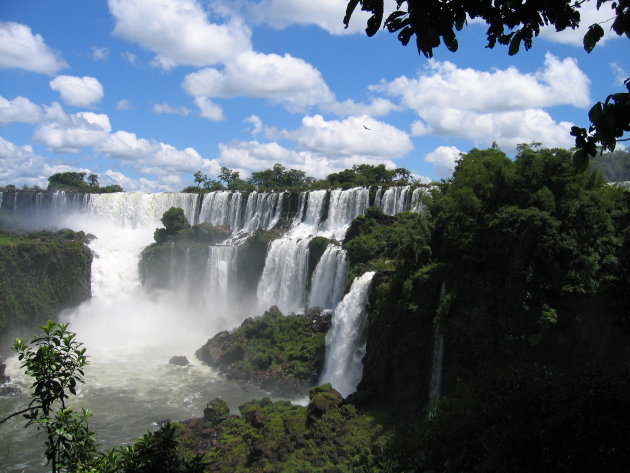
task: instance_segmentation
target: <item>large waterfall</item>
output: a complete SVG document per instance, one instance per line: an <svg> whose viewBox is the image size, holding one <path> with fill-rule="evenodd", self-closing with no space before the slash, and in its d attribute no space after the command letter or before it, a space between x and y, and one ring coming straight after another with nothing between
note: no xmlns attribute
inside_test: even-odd
<svg viewBox="0 0 630 473"><path fill-rule="evenodd" d="M349 264L341 244L351 221L373 204L390 213L421 209L421 188L402 187L385 190L362 188L312 191L293 194L286 192L241 192L221 191L204 194L162 193L128 193L98 194L15 192L0 192L0 209L30 214L31 221L42 225L71 228L93 234L92 299L60 315L85 345L90 359L86 385L81 387L76 405L93 409L95 413L93 424L106 447L137 437L152 423L166 418L181 419L198 415L205 401L223 395L233 408L247 399L269 395L252 387L246 390L218 377L214 371L195 362L193 352L218 331L232 329L247 317L260 315L273 304L285 313L300 312L313 306L334 311L333 326L328 334L326 367L323 378L345 395L355 390L362 373L361 359L365 349L365 306L373 273L367 273L355 280L349 293L343 297ZM202 258L191 256L191 252L172 249L166 288L143 285L137 270L141 251L153 242L153 234L164 212L172 207L181 207L190 223L208 223L229 228L230 237L220 245L209 245ZM252 290L250 306L242 304L247 295L240 292L238 269L250 262L236 264L245 241L256 232L272 230L263 265ZM38 444L18 424L0 438L0 457L15 459ZM19 362L14 358L7 360L10 373L18 384L29 385L19 373ZM169 357L185 354L194 365L184 368L168 365ZM37 457L31 462L22 462L20 471L39 471ZM20 399L0 402L0 409L15 410ZM314 260L311 254L314 241L319 243L320 256ZM13 464L0 460L0 470Z"/></svg>

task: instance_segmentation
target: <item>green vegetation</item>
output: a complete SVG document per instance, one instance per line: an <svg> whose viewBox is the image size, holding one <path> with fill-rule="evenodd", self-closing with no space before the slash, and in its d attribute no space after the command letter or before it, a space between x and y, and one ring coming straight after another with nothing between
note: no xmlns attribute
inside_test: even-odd
<svg viewBox="0 0 630 473"><path fill-rule="evenodd" d="M411 180L411 172L404 168L388 169L383 164L377 165L362 164L360 165L355 165L350 169L328 175L326 179L332 187L342 187L347 188L361 186L369 186L389 184L404 185L409 184Z"/></svg>
<svg viewBox="0 0 630 473"><path fill-rule="evenodd" d="M601 171L606 181L611 182L630 181L630 152L621 150L617 150L611 153L598 154L591 161L591 169Z"/></svg>
<svg viewBox="0 0 630 473"><path fill-rule="evenodd" d="M98 176L95 174L90 174L85 182L85 177L87 173L83 172L65 172L54 174L48 178L49 183L47 190L52 191L58 190L95 193L104 193L123 192L122 186L116 184L102 187L98 184Z"/></svg>
<svg viewBox="0 0 630 473"><path fill-rule="evenodd" d="M58 325L49 320L46 325L42 326L43 335L35 335L30 342L16 339L13 349L17 354L25 373L34 378L32 399L27 408L12 415L2 421L21 413L28 419L26 426L35 425L46 433L45 455L53 473L64 471L74 471L76 467L90 458L95 451L94 433L89 430L87 420L91 415L89 411L76 412L65 403L71 395L76 395L77 384L83 384L84 368L88 363L82 343L75 341L75 334L67 331L67 324Z"/></svg>
<svg viewBox="0 0 630 473"><path fill-rule="evenodd" d="M630 193L605 184L600 172L577 172L570 151L521 146L515 161L496 149L473 150L461 158L452 178L437 185L427 201L427 215L386 217L373 208L354 222L344 243L353 274L378 267L397 270L379 272L372 286L364 376L354 400L360 405L379 405L406 418L426 419L409 425L412 429L405 435L413 445L403 459L404 471L587 471L597 466L598 472L627 470L630 460L619 447L628 441L627 414L630 410L626 367L630 359L630 302L626 293L629 286L630 224ZM444 341L442 399L430 403L434 330L438 325Z"/></svg>
<svg viewBox="0 0 630 473"><path fill-rule="evenodd" d="M308 407L293 405L285 401L271 402L268 398L247 402L239 407L241 416L229 415L225 405L219 399L211 402L202 419L192 419L179 424L177 438L185 451L202 455L206 471L231 473L260 472L317 472L360 473L380 470L372 468L377 464L374 457L388 441L390 434L389 418L375 412L360 412L351 404L344 402L341 396L327 384L310 390Z"/></svg>
<svg viewBox="0 0 630 473"><path fill-rule="evenodd" d="M245 319L241 326L230 333L226 332L218 333L196 352L196 356L210 366L216 367L230 378L252 381L268 389L285 394L297 395L316 383L323 367L325 351L325 336L330 324L331 315L312 311L302 315L284 315L275 307L271 307L262 317Z"/></svg>
<svg viewBox="0 0 630 473"><path fill-rule="evenodd" d="M90 282L92 254L85 244L88 237L83 233L66 229L55 232L45 231L27 234L16 234L0 233L0 334L13 326L21 324L36 325L56 316L60 310L80 303L91 296Z"/></svg>
<svg viewBox="0 0 630 473"><path fill-rule="evenodd" d="M377 165L363 164L329 175L325 179L319 180L306 175L304 171L293 169L288 169L278 162L272 168L255 172L245 181L239 178L239 173L223 166L217 180L210 179L199 171L194 173L195 186L186 187L182 192L199 193L221 190L228 190L250 192L254 190L267 191L283 191L287 190L296 192L317 189L342 188L346 189L359 186L394 185L406 185L412 183L411 172L404 168L388 169L383 164Z"/></svg>

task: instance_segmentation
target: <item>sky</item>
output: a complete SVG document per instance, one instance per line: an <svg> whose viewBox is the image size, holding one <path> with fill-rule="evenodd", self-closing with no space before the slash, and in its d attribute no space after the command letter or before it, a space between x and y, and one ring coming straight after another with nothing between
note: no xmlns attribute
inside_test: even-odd
<svg viewBox="0 0 630 473"><path fill-rule="evenodd" d="M241 178L279 163L317 178L363 163L407 168L421 181L448 178L459 155L474 147L487 148L494 142L512 157L519 143L541 142L544 146L569 148L575 143L569 132L571 125L588 126L587 112L593 103L623 89L623 79L630 75L628 40L610 31L612 13L608 3L598 12L593 0L581 7L582 29L558 33L552 28L544 28L531 49L510 57L505 47L486 48L484 24L473 20L458 34L459 52L451 53L442 45L428 61L412 44L404 48L393 35L382 29L373 39L365 35L366 14L356 11L347 30L343 26L346 0L0 0L0 184L47 186L47 177L57 172L76 171L98 174L100 185L119 184L127 191L177 191L193 183L196 170L216 179L222 166L239 171ZM582 38L588 25L601 21L606 34L590 55L583 51ZM393 9L395 1L386 0L386 7Z"/></svg>

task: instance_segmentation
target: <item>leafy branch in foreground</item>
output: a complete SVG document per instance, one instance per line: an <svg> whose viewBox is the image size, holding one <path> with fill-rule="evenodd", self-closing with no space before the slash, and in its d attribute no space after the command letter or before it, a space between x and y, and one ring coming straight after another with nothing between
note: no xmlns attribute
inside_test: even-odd
<svg viewBox="0 0 630 473"><path fill-rule="evenodd" d="M39 430L45 431L47 437L45 455L54 473L73 470L83 462L91 458L95 451L95 434L89 430L87 421L91 415L90 411L84 409L79 413L66 405L66 401L71 395L76 395L77 385L84 383L84 368L88 363L83 344L75 340L76 334L67 330L68 324L59 324L49 321L42 327L43 335L35 335L30 342L16 338L13 348L26 374L34 379L31 389L33 390L31 402L27 408L14 413L0 421L1 423L16 415L23 414L28 421L26 427L35 424Z"/></svg>

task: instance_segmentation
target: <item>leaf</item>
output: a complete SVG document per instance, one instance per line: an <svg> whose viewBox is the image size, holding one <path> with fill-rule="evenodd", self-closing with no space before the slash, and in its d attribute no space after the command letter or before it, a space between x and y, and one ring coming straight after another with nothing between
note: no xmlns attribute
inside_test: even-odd
<svg viewBox="0 0 630 473"><path fill-rule="evenodd" d="M348 3L346 10L346 13L344 17L343 22L345 26L345 28L348 28L350 19L359 1L360 0L350 0Z"/></svg>
<svg viewBox="0 0 630 473"><path fill-rule="evenodd" d="M510 42L508 53L511 57L512 56L518 53L520 48L520 44L522 36L521 32L520 30L515 33Z"/></svg>
<svg viewBox="0 0 630 473"><path fill-rule="evenodd" d="M604 31L600 24L592 24L589 28L583 39L584 48L588 54L593 50L598 41L604 36Z"/></svg>

